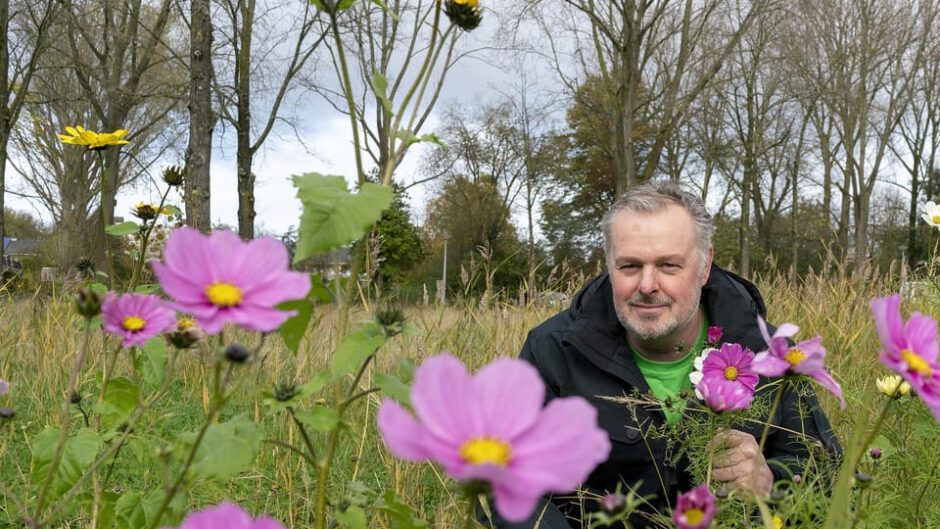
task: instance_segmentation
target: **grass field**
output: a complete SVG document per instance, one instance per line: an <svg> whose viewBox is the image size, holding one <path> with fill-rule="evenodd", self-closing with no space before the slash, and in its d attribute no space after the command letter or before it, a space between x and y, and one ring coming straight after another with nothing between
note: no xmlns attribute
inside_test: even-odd
<svg viewBox="0 0 940 529"><path fill-rule="evenodd" d="M81 319L64 299L36 297L0 300L0 378L11 382L11 391L0 403L13 408L18 415L0 430L0 481L22 498L35 497L35 487L30 485L30 440L48 425L56 424L70 373L82 341ZM841 276L825 279L812 277L795 286L783 277L759 280L772 322L790 321L801 326L801 338L820 334L829 352L828 363L844 390L848 406L843 412L831 396L820 398L841 439L851 431L853 419L870 417L881 404L874 378L888 373L877 358L879 347L868 307L869 298L896 290L898 285L877 275L861 280ZM935 470L940 429L920 402L911 401L902 413L889 417L876 444L885 452L879 463L865 462L873 477L870 487L858 498L858 527L940 527L940 471ZM371 492L393 489L433 527L455 527L459 512L447 480L431 466L402 463L388 456L376 432L374 414L380 397L376 393L355 403L346 420L349 430L338 450L329 493L342 509L346 498L364 502ZM402 359L419 360L441 351L450 351L475 368L499 356L516 356L529 329L555 312L558 307L503 305L487 309L459 305L448 307L406 307L407 319L422 332L419 336L397 335L378 354L377 371L394 371ZM170 392L146 412L120 453L103 489L113 498L126 491L160 489L171 471L159 447L172 448L177 433L197 430L209 409L211 372L204 354L192 350L172 354ZM284 381L305 382L327 366L336 342L332 309L323 306L296 356L287 350L276 335L268 338L258 359L234 371L238 391L222 413L222 421L241 414L260 424L265 438L300 445L299 433L285 413L273 413L263 405L263 392ZM188 499L190 505L201 505L231 498L253 513L266 512L290 527L310 527L314 510L315 472L296 454L272 442L266 442L251 468L222 485L200 482ZM97 332L92 335L89 357L78 386L88 409L93 408L95 382L116 347ZM938 295L930 289L913 299L904 299L902 310L938 315ZM65 517L64 527L86 527L92 524L86 509L74 509ZM15 508L8 500L0 511L0 527L21 527ZM114 375L133 377L132 363L126 352L116 355ZM378 513L369 518L368 527L392 527L386 515ZM227 342L242 340L251 347L259 337L228 334ZM367 319L371 307L357 309L352 319ZM313 435L314 447L323 443L324 435ZM74 408L74 425L82 422L82 415ZM338 388L327 387L327 397Z"/></svg>

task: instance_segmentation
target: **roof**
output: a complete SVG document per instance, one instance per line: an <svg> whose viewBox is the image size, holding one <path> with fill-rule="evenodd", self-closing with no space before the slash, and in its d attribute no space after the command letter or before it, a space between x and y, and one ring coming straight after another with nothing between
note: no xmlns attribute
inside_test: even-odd
<svg viewBox="0 0 940 529"><path fill-rule="evenodd" d="M38 255L40 252L40 244L38 239L34 239L24 238L20 239L14 238L4 237L3 242L3 251L4 255L13 256L17 256Z"/></svg>

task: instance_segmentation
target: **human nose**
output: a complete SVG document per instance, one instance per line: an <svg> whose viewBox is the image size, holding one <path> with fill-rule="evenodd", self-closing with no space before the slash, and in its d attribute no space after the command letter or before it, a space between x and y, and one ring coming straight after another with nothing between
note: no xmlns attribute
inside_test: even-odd
<svg viewBox="0 0 940 529"><path fill-rule="evenodd" d="M647 295L658 291L658 280L655 269L652 267L645 267L642 269L640 281L638 288L641 294Z"/></svg>

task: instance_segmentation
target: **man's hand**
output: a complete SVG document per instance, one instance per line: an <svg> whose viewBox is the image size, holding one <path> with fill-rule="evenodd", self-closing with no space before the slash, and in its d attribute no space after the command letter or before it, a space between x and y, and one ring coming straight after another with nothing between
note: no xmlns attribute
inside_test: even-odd
<svg viewBox="0 0 940 529"><path fill-rule="evenodd" d="M754 437L747 433L732 429L719 431L709 445L708 450L714 450L712 475L716 481L725 483L730 489L762 496L770 493L773 485L773 475Z"/></svg>

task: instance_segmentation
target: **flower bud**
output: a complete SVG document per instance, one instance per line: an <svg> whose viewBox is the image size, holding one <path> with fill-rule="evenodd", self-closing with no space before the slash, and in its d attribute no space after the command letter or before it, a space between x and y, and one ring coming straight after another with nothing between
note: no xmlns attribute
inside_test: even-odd
<svg viewBox="0 0 940 529"><path fill-rule="evenodd" d="M170 166L164 169L162 177L163 181L168 185L176 187L180 186L184 183L185 175L185 170L178 166Z"/></svg>
<svg viewBox="0 0 940 529"><path fill-rule="evenodd" d="M0 396L2 396L8 393L9 389L9 385L5 380L1 379L0 379Z"/></svg>
<svg viewBox="0 0 940 529"><path fill-rule="evenodd" d="M243 345L235 343L228 346L225 350L225 355L226 359L233 363L240 364L246 362L250 356L250 352Z"/></svg>
<svg viewBox="0 0 940 529"><path fill-rule="evenodd" d="M374 320L382 326L387 337L391 337L401 333L405 318L404 312L399 307L386 307L376 311Z"/></svg>
<svg viewBox="0 0 940 529"><path fill-rule="evenodd" d="M8 407L0 408L0 420L11 420L15 417L16 413L12 408Z"/></svg>
<svg viewBox="0 0 940 529"><path fill-rule="evenodd" d="M893 374L876 379L876 386L880 392L889 397L895 398L900 396L900 387L904 382L900 375ZM910 387L908 383L907 393L909 393Z"/></svg>
<svg viewBox="0 0 940 529"><path fill-rule="evenodd" d="M721 327L715 326L710 326L707 330L707 342L711 344L716 344L720 341L723 334Z"/></svg>
<svg viewBox="0 0 940 529"><path fill-rule="evenodd" d="M482 21L482 9L479 5L479 0L446 0L445 5L445 13L454 25L465 31L471 31L479 26Z"/></svg>
<svg viewBox="0 0 940 529"><path fill-rule="evenodd" d="M882 451L881 449L877 447L873 447L870 451L870 455L873 459L877 460L881 458L882 456Z"/></svg>
<svg viewBox="0 0 940 529"><path fill-rule="evenodd" d="M276 400L282 402L288 401L298 394L299 390L293 382L280 382L275 385L274 391Z"/></svg>
<svg viewBox="0 0 940 529"><path fill-rule="evenodd" d="M794 474L792 480L793 482L798 484L802 482L802 478L801 474Z"/></svg>
<svg viewBox="0 0 940 529"><path fill-rule="evenodd" d="M168 342L178 349L188 349L194 345L203 338L204 334L196 325L194 321L190 319L183 318L178 320L176 329L170 332L165 335Z"/></svg>
<svg viewBox="0 0 940 529"><path fill-rule="evenodd" d="M724 499L728 498L730 494L728 490L724 488L719 488L715 493L715 497L718 499Z"/></svg>
<svg viewBox="0 0 940 529"><path fill-rule="evenodd" d="M606 514L613 515L620 513L626 505L626 497L620 492L613 493L607 494L600 499L601 508Z"/></svg>
<svg viewBox="0 0 940 529"><path fill-rule="evenodd" d="M90 319L100 314L103 300L101 296L89 288L86 287L81 289L74 295L76 311L84 317Z"/></svg>
<svg viewBox="0 0 940 529"><path fill-rule="evenodd" d="M77 392L73 392L70 397L70 403L74 405L79 405L82 401L82 396L81 394Z"/></svg>

